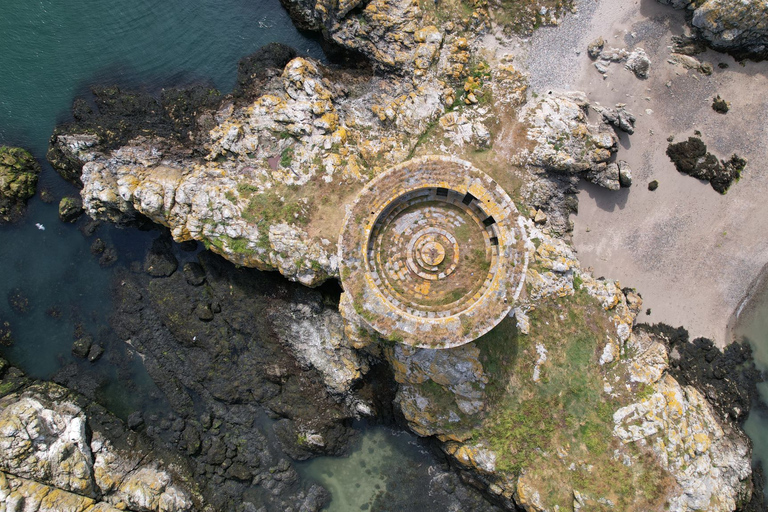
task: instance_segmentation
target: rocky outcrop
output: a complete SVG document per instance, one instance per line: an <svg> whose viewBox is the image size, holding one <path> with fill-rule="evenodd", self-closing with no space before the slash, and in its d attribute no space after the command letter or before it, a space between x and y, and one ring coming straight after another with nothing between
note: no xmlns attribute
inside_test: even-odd
<svg viewBox="0 0 768 512"><path fill-rule="evenodd" d="M761 60L768 58L768 3L764 0L708 0L702 1L680 0L658 0L662 3L678 9L685 9L690 23L697 35L706 41L713 49L731 54L738 58L747 58Z"/></svg>
<svg viewBox="0 0 768 512"><path fill-rule="evenodd" d="M751 496L750 445L745 435L723 418L698 389L673 377L681 374L670 367L666 338L640 330L633 332L633 323L643 304L638 294L612 281L593 278L580 267L573 250L565 243L530 224L531 262L526 281L527 295L511 317L475 343L448 350L413 349L396 344L385 351L399 385L395 402L413 432L440 439L444 450L479 484L507 507L534 511L555 510L555 504L570 503L575 510L632 509L653 510L668 502L672 510L691 511L700 509L730 511ZM548 484L555 473L559 475L555 487ZM595 338L583 334L594 328ZM343 309L345 316L355 312Z"/></svg>
<svg viewBox="0 0 768 512"><path fill-rule="evenodd" d="M600 186L614 190L631 185L631 172L625 162L609 162L618 149L618 137L609 127L607 123L615 124L626 131L633 130L634 117L621 108L617 110L597 108L602 114L605 121L597 125L589 125L587 118L589 104L583 93L570 93L566 94L550 94L538 101L528 112L525 119L529 126L528 137L537 144L528 157L529 164L556 173L577 174Z"/></svg>
<svg viewBox="0 0 768 512"><path fill-rule="evenodd" d="M101 511L128 510L139 512L160 511L185 511L203 509L199 494L181 468L167 465L156 455L150 452L147 443L134 434L126 432L117 419L95 406L88 410L83 407L82 399L51 382L31 385L7 394L0 401L0 501L10 510L62 510ZM3 374L2 389L10 382Z"/></svg>
<svg viewBox="0 0 768 512"><path fill-rule="evenodd" d="M40 170L40 166L31 154L24 149L4 146L0 146L0 223L13 222L19 219L24 214L26 201L34 195Z"/></svg>
<svg viewBox="0 0 768 512"><path fill-rule="evenodd" d="M678 171L696 178L708 181L717 192L725 194L730 186L740 178L741 173L747 164L746 160L734 154L729 160L720 160L714 155L706 151L707 147L699 137L689 137L687 141L670 144L666 152Z"/></svg>

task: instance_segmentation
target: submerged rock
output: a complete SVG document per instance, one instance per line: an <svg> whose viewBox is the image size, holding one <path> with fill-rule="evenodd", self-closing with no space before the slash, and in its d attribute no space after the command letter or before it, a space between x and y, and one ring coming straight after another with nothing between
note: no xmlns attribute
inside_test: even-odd
<svg viewBox="0 0 768 512"><path fill-rule="evenodd" d="M4 146L0 146L0 223L14 222L20 218L24 213L27 200L35 194L38 177L41 170L40 166L31 154L24 149Z"/></svg>

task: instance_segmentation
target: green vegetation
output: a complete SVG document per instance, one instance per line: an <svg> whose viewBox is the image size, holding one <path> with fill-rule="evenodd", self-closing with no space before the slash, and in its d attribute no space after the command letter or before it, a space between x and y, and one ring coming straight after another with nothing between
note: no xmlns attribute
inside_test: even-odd
<svg viewBox="0 0 768 512"><path fill-rule="evenodd" d="M603 392L604 377L613 382L615 365L601 368L598 361L606 333L612 328L608 316L596 300L582 289L571 297L547 299L528 314L533 327L530 335L518 335L513 319L507 319L476 342L481 354L481 361L489 381L486 387L488 414L474 433L474 442L485 441L497 455L497 469L517 475L524 469L528 478L547 493L541 497L548 506L566 506L573 501L571 490L575 488L591 496L609 498L622 510L647 510L656 508L669 478L654 462L634 464L630 469L612 457L614 450L620 448L620 442L612 436L613 412L626 403L639 399L634 393L612 397ZM538 365L539 382L532 380L539 356L537 345L546 347L546 360ZM624 447L643 462L645 455L633 446ZM638 393L649 393L651 388Z"/></svg>
<svg viewBox="0 0 768 512"><path fill-rule="evenodd" d="M287 147L282 151L280 161L280 166L285 167L290 167L294 156L294 149L291 147Z"/></svg>

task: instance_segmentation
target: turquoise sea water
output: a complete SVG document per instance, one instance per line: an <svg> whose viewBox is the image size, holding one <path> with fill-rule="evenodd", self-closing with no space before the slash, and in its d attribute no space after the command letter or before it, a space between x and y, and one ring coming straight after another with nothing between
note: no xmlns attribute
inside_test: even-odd
<svg viewBox="0 0 768 512"><path fill-rule="evenodd" d="M63 180L44 162L48 140L57 122L68 119L74 98L88 93L90 85L111 84L157 92L163 87L205 82L227 94L235 84L238 60L270 42L280 41L323 61L324 56L317 41L298 32L277 0L115 0L103 3L92 0L53 1L5 0L0 18L0 143L27 147L44 166L38 189L48 189L56 201L46 204L37 196L30 201L26 217L13 226L0 226L0 321L10 321L15 344L0 348L0 354L36 378L49 378L65 365L77 364L80 371L97 373L108 381L96 395L109 408L124 419L131 411L154 406L146 397L159 395L137 356L130 365L116 368L106 356L92 366L71 356L71 345L78 331L92 335L98 341L109 340L110 285L115 267L103 269L88 248L96 236L118 249L118 267L139 262L156 233L103 225L88 239L74 225L60 223L56 212L59 198L78 191ZM413 485L405 494L429 495L424 480L432 457L418 447L415 436L382 428L365 428L361 440L349 458L319 458L300 467L302 476L326 485L334 496L329 510L340 512L359 510L362 504L372 503L387 481L386 475L406 466L411 470ZM19 289L30 305L24 314L13 310L6 298ZM131 352L120 340L111 341L121 350Z"/></svg>
<svg viewBox="0 0 768 512"><path fill-rule="evenodd" d="M270 41L281 41L322 59L318 43L297 32L277 0L193 0L96 2L91 0L69 2L6 0L0 22L0 143L27 147L44 166L38 189L48 189L56 201L46 205L37 196L30 201L28 215L16 226L0 226L0 264L4 274L0 282L0 319L11 322L16 344L4 354L35 377L48 378L60 366L73 360L69 352L75 328L83 328L91 335L106 327L111 271L101 269L89 252L89 246L73 227L58 222L56 206L60 197L77 191L57 176L45 162L47 143L56 123L69 118L72 101L95 84L116 84L127 87L141 87L152 92L166 86L203 82L228 92L236 80L237 61ZM140 234L103 226L97 236L121 245L124 261L128 247L142 244ZM21 315L10 309L6 296L18 288L29 301L29 311Z"/></svg>

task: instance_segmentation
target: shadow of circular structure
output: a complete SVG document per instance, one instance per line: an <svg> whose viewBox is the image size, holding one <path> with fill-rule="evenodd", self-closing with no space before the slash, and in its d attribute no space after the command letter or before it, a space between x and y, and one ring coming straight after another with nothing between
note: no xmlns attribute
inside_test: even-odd
<svg viewBox="0 0 768 512"><path fill-rule="evenodd" d="M504 190L487 175L463 160L449 157L429 156L409 161L390 169L367 184L347 211L339 243L339 255L342 285L345 292L349 293L356 312L364 322L388 339L426 348L450 348L469 342L488 332L508 314L521 290L526 269L525 244L527 237L516 208Z"/></svg>

